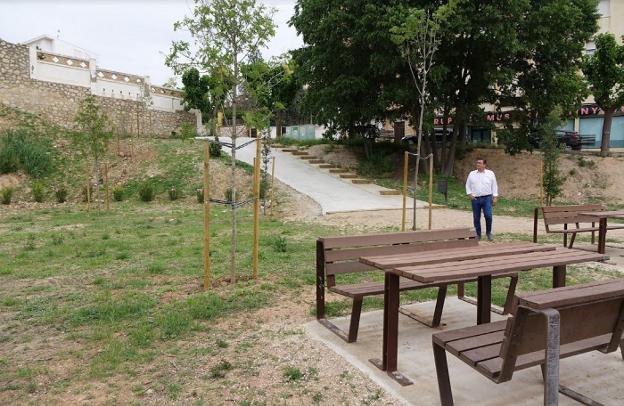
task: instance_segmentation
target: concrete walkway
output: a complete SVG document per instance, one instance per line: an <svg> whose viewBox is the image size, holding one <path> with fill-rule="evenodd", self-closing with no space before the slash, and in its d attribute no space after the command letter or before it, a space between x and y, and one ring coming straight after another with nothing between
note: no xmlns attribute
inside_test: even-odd
<svg viewBox="0 0 624 406"><path fill-rule="evenodd" d="M439 329L432 329L404 316L399 317L399 341L398 370L413 381L413 385L402 387L369 362L369 358L381 358L383 310L362 313L357 343L348 344L314 320L305 326L308 335L322 342L366 374L374 381L397 399L399 404L414 405L440 405L431 340L431 335L440 331L474 325L476 320L476 307L449 296L446 301L442 320L446 325ZM540 367L535 367L514 373L513 379L509 382L496 385L453 355L448 355L451 384L456 405L541 405L543 401L543 388ZM560 366L560 382L565 385L605 405L624 405L624 386L620 385L624 377L624 365L620 350L613 353L605 354L596 351L562 360ZM411 309L427 314L433 314L434 301L406 306ZM579 405L574 401L560 394L559 405ZM334 321L344 330L348 330L348 318L344 317ZM492 321L502 320L502 316L492 314Z"/></svg>
<svg viewBox="0 0 624 406"><path fill-rule="evenodd" d="M385 189L375 185L355 185L330 173L293 156L289 153L285 153L277 149L272 149L272 153L276 160L275 174L277 179L301 193L307 195L320 205L323 214L342 212L394 209L402 209L402 196L381 196L378 190ZM237 151L236 156L238 160L251 164L255 155L255 142ZM242 145L251 139L246 137L237 137L237 145ZM231 142L228 137L220 137L220 141ZM426 203L419 201L416 207L425 207ZM407 208L413 207L412 200L408 199ZM224 152L231 154L230 148L223 148Z"/></svg>

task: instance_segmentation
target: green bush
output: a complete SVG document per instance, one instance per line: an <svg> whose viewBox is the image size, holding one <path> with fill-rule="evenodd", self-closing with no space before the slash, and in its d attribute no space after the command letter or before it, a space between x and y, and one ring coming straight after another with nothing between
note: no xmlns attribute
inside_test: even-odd
<svg viewBox="0 0 624 406"><path fill-rule="evenodd" d="M204 197L203 188L199 188L197 189L196 190L196 194L197 202L201 204L205 203L204 202Z"/></svg>
<svg viewBox="0 0 624 406"><path fill-rule="evenodd" d="M91 184L87 185L89 186L83 186L82 191L82 202L93 202L93 189Z"/></svg>
<svg viewBox="0 0 624 406"><path fill-rule="evenodd" d="M61 185L56 188L55 193L56 200L58 203L62 203L66 202L68 193L66 188L65 187Z"/></svg>
<svg viewBox="0 0 624 406"><path fill-rule="evenodd" d="M43 184L42 184L38 182L34 182L31 186L31 190L33 197L34 201L39 203L43 202L45 193Z"/></svg>
<svg viewBox="0 0 624 406"><path fill-rule="evenodd" d="M14 189L10 187L6 187L0 190L1 203L5 205L9 205L11 202L12 197Z"/></svg>
<svg viewBox="0 0 624 406"><path fill-rule="evenodd" d="M123 200L124 196L124 191L123 186L119 185L118 185L114 187L113 192L113 200L117 202L121 202Z"/></svg>
<svg viewBox="0 0 624 406"><path fill-rule="evenodd" d="M53 169L53 163L54 149L49 139L40 136L31 130L22 128L14 130L6 130L0 134L0 173L9 173L21 170L36 178L38 178L50 173Z"/></svg>
<svg viewBox="0 0 624 406"><path fill-rule="evenodd" d="M140 185L138 192L141 201L146 202L151 202L154 198L154 189L153 185L149 182L145 182Z"/></svg>
<svg viewBox="0 0 624 406"><path fill-rule="evenodd" d="M235 202L238 195L238 191L235 195L230 187L225 190L224 196L225 194L225 200L231 202Z"/></svg>
<svg viewBox="0 0 624 406"><path fill-rule="evenodd" d="M168 191L168 195L170 200L173 201L178 199L178 194L177 190L175 186L172 186Z"/></svg>

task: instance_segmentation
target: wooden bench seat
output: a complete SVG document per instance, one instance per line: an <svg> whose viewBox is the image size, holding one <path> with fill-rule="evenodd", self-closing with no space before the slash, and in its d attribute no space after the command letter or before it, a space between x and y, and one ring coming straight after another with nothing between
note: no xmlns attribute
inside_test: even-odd
<svg viewBox="0 0 624 406"><path fill-rule="evenodd" d="M369 296L382 295L384 291L384 282L337 283L337 279L346 274L375 271L380 272L380 270L369 265L359 262L360 257L400 254L422 254L426 261L436 261L436 258L428 259L435 250L450 248L458 248L479 247L473 230L466 228L429 231L408 232L362 235L319 238L317 242L317 287L316 291L317 303L317 318L319 322L348 342L356 342L363 298ZM403 309L402 313L431 327L439 327L448 285L475 281L464 279L457 279L442 283L423 283L401 278L400 291L430 288L438 288L436 307L432 318L427 320L416 314ZM325 290L353 299L349 331L345 333L327 319L325 315ZM517 281L517 273L510 273L498 277L511 277L508 296L504 311L510 308Z"/></svg>
<svg viewBox="0 0 624 406"><path fill-rule="evenodd" d="M595 244L595 233L599 231L595 218L580 214L581 212L601 211L605 210L604 206L596 204L589 204L587 205L557 206L546 206L534 209L534 217L533 242L537 242L537 233L539 212L541 212L545 227L546 233L554 233L563 234L563 245L572 249L577 233L592 232L592 244ZM624 225L608 225L606 230L624 229ZM567 243L568 238L568 234L571 234L570 243Z"/></svg>
<svg viewBox="0 0 624 406"><path fill-rule="evenodd" d="M432 336L442 406L453 405L446 355L446 351L454 355L494 382L499 383L511 380L515 371L541 365L545 380L545 404L556 404L558 387L558 360L564 358L591 351L598 350L604 353L615 351L621 343L624 326L624 280L602 281L543 291L519 297L512 317L507 320L438 333ZM561 385L561 392L577 400L587 398Z"/></svg>

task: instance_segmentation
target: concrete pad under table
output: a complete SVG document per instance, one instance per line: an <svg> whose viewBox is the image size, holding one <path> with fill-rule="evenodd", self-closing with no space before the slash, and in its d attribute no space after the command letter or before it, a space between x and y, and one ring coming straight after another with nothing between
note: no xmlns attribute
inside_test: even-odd
<svg viewBox="0 0 624 406"><path fill-rule="evenodd" d="M412 380L415 384L403 387L368 361L372 358L381 358L383 310L362 313L357 343L348 344L315 320L306 325L306 334L322 342L368 376L381 387L395 397L399 404L416 405L439 405L439 397L431 340L432 333L476 325L476 311L474 306L449 296L445 304L442 321L445 325L438 329L432 329L400 314L399 324L398 370ZM449 365L449 370L455 405L541 405L543 401L543 389L541 373L539 366L516 372L510 382L495 384L451 354L447 354ZM605 405L624 405L624 361L619 350L606 355L596 351L563 359L560 364L560 383ZM435 301L407 305L408 309L426 314L433 314ZM344 330L348 329L349 317L334 319L335 324ZM580 405L573 400L560 394L559 405ZM492 313L492 321L501 320L505 317Z"/></svg>

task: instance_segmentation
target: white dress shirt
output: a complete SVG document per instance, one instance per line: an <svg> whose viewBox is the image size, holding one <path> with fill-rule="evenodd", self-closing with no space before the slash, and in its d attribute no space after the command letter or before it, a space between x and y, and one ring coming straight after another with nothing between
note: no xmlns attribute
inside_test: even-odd
<svg viewBox="0 0 624 406"><path fill-rule="evenodd" d="M495 175L493 171L486 169L482 172L475 170L471 171L466 182L466 194L475 196L476 197L491 195L494 197L498 197L498 189Z"/></svg>

